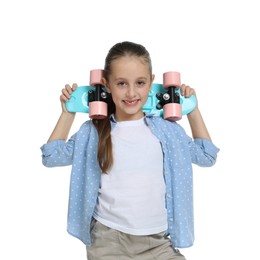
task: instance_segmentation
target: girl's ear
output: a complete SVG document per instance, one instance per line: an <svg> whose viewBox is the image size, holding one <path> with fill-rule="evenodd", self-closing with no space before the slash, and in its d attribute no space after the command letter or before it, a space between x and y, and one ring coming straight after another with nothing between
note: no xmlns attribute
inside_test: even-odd
<svg viewBox="0 0 260 260"><path fill-rule="evenodd" d="M155 79L155 75L153 73L152 76L152 84L154 80Z"/></svg>
<svg viewBox="0 0 260 260"><path fill-rule="evenodd" d="M110 93L110 89L108 84L105 78L103 77L101 80L102 84L106 89L108 93Z"/></svg>
<svg viewBox="0 0 260 260"><path fill-rule="evenodd" d="M152 85L155 78L155 76L156 75L152 74L151 82L150 91L152 89Z"/></svg>

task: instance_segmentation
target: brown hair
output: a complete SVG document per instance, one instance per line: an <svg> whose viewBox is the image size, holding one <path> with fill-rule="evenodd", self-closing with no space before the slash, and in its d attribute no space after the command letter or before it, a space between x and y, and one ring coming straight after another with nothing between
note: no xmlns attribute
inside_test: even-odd
<svg viewBox="0 0 260 260"><path fill-rule="evenodd" d="M108 114L107 118L100 120L92 120L97 130L99 138L98 146L98 150L97 157L99 165L102 171L102 173L106 173L111 167L113 163L112 143L111 138L111 127L110 118L111 114L115 113L115 105L111 98L108 103ZM148 52L144 46L131 42L125 41L116 44L110 49L106 57L104 69L105 73L105 79L108 81L109 76L111 72L111 65L112 61L125 56L134 56L143 58L148 65L150 74L152 75L152 66L149 52Z"/></svg>

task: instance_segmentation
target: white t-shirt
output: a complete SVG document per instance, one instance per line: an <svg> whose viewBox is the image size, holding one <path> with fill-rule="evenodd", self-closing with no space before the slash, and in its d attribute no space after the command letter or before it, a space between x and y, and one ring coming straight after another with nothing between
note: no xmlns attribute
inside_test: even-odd
<svg viewBox="0 0 260 260"><path fill-rule="evenodd" d="M102 174L98 200L94 216L101 223L111 228L133 235L146 235L158 233L167 230L167 215L165 205L165 183L163 173L163 154L159 140L154 136L146 125L143 118L139 120L118 122L111 132L114 162L111 170L106 174Z"/></svg>

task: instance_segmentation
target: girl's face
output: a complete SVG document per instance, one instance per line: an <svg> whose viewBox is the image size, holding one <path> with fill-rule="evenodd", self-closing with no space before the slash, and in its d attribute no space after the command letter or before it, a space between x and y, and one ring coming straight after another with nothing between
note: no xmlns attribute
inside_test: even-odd
<svg viewBox="0 0 260 260"><path fill-rule="evenodd" d="M150 76L148 65L143 58L138 57L134 56L125 56L112 61L111 66L111 73L108 78L108 80L105 84L107 91L111 93L113 101L114 101L116 108L115 116L117 121L138 120L144 116L142 109L146 101L154 79L154 75Z"/></svg>

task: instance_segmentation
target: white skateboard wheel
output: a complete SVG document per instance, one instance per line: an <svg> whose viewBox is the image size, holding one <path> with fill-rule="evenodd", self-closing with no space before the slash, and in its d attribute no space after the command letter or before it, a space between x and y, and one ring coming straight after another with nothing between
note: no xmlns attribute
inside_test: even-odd
<svg viewBox="0 0 260 260"><path fill-rule="evenodd" d="M89 103L89 117L92 119L103 119L107 117L107 106L108 106L106 102L100 101L93 101Z"/></svg>
<svg viewBox="0 0 260 260"><path fill-rule="evenodd" d="M93 86L97 85L98 84L102 84L102 80L104 73L104 71L100 69L94 69L96 70L91 70L90 73L90 85Z"/></svg>
<svg viewBox="0 0 260 260"><path fill-rule="evenodd" d="M163 74L163 84L165 88L169 88L167 87L173 86L177 88L179 88L181 85L180 73L179 72L169 71L171 72L167 72Z"/></svg>
<svg viewBox="0 0 260 260"><path fill-rule="evenodd" d="M169 104L165 104L163 108L164 110L164 119L171 121L177 121L181 119L182 117L182 108L180 104L176 103L167 103Z"/></svg>

